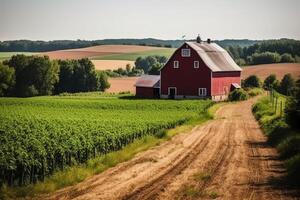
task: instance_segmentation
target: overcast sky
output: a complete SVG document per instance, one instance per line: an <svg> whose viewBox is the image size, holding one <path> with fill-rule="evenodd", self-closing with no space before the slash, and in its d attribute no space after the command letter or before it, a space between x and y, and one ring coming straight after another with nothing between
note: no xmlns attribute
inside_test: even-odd
<svg viewBox="0 0 300 200"><path fill-rule="evenodd" d="M189 38L195 38L199 32L203 39L209 37L213 39L256 39L289 38L300 39L300 0L0 0L0 40L28 39L35 40L80 39L88 39L86 40L113 38L146 38L151 37L165 39L180 39L184 34Z"/></svg>

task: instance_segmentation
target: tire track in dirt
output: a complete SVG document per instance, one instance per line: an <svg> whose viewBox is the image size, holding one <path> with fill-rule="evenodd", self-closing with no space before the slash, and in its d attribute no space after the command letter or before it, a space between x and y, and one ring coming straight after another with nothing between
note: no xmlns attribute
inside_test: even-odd
<svg viewBox="0 0 300 200"><path fill-rule="evenodd" d="M270 181L270 179L281 177L283 169L279 167L283 164L277 159L277 154L275 149L269 147L265 144L266 140L251 112L252 106L256 99L252 99L247 101L223 106L216 112L216 119L206 123L205 125L195 127L192 131L174 136L171 140L144 152L139 153L133 159L118 165L102 173L74 186L66 188L44 197L43 199L136 199L178 199L190 199L184 193L184 187L192 183L201 194L197 199L210 199L206 194L211 191L217 191L220 199L298 199L295 197L290 196L288 191L283 188L275 188ZM209 173L210 178L206 180L195 180L194 174L204 172Z"/></svg>

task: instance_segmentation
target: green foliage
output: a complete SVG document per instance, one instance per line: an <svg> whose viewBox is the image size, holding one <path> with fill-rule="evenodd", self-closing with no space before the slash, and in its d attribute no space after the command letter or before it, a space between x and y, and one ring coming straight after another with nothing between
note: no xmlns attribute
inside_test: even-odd
<svg viewBox="0 0 300 200"><path fill-rule="evenodd" d="M90 158L113 151L119 150L136 139L148 135L157 135L159 138L164 136L164 129L172 128L185 122L190 119L199 117L207 119L206 109L213 103L208 100L186 100L182 101L160 100L132 100L120 99L113 97L77 96L68 96L38 97L25 99L11 98L1 98L0 101L0 176L0 182L5 180L10 185L34 183L38 180L42 180L47 176L51 174L58 169L63 169L67 166L79 163L86 163Z"/></svg>
<svg viewBox="0 0 300 200"><path fill-rule="evenodd" d="M113 70L109 70L99 71L101 73L103 72L104 73L109 77L113 77L130 76L128 77L139 76L141 75L145 72L141 69L137 69L136 67L131 67L130 63L129 65L128 63L126 66L126 69L120 68L117 69L112 71Z"/></svg>
<svg viewBox="0 0 300 200"><path fill-rule="evenodd" d="M39 56L33 56L18 55L14 56L7 62L10 67L14 68L15 72L16 82L14 90L14 95L22 97L25 97L33 95L51 95L54 88L54 84L58 81L58 72L59 68L57 62L50 61L48 56L43 57Z"/></svg>
<svg viewBox="0 0 300 200"><path fill-rule="evenodd" d="M104 91L110 87L110 83L108 82L108 78L106 74L104 73L98 73L99 85L100 83L99 87L100 91Z"/></svg>
<svg viewBox="0 0 300 200"><path fill-rule="evenodd" d="M280 93L284 94L285 95L291 95L295 85L295 81L291 75L292 74L285 74L283 78L280 83L279 89Z"/></svg>
<svg viewBox="0 0 300 200"><path fill-rule="evenodd" d="M14 69L4 65L0 62L0 97L3 96L8 96L12 90L14 86L15 82L15 73Z"/></svg>
<svg viewBox="0 0 300 200"><path fill-rule="evenodd" d="M255 65L258 64L262 64L277 63L281 61L281 57L278 53L274 52L276 53L270 52L265 52L261 53L254 53L252 56L252 63L250 63Z"/></svg>
<svg viewBox="0 0 300 200"><path fill-rule="evenodd" d="M277 80L277 79L275 74L273 74L269 75L264 81L263 84L263 88L266 89L270 90L271 89L275 89L277 86L276 87L277 83L276 84Z"/></svg>
<svg viewBox="0 0 300 200"><path fill-rule="evenodd" d="M259 78L256 75L252 75L248 77L243 81L243 85L242 86L247 88L251 88L255 87L257 88L261 87L261 82Z"/></svg>
<svg viewBox="0 0 300 200"><path fill-rule="evenodd" d="M152 74L159 74L159 72L164 63L167 61L167 58L163 56L148 56L144 58L142 57L138 57L135 62L135 65L137 69L142 69L145 73L149 73L150 72Z"/></svg>
<svg viewBox="0 0 300 200"><path fill-rule="evenodd" d="M288 99L287 104L285 108L286 117L287 121L291 126L296 128L300 128L300 122L299 124L300 118L300 80L299 78L296 82L294 91L292 92L292 96L289 98Z"/></svg>
<svg viewBox="0 0 300 200"><path fill-rule="evenodd" d="M295 60L292 56L292 55L288 53L285 53L281 55L281 61L279 62L284 63L294 63L295 61Z"/></svg>
<svg viewBox="0 0 300 200"><path fill-rule="evenodd" d="M280 154L282 158L289 158L297 154L300 154L300 134L298 135L293 135L284 139L282 142L281 141L277 147Z"/></svg>
<svg viewBox="0 0 300 200"><path fill-rule="evenodd" d="M252 97L260 95L264 93L264 90L261 88L245 88L245 89L250 97Z"/></svg>
<svg viewBox="0 0 300 200"><path fill-rule="evenodd" d="M231 101L238 101L247 100L249 97L248 93L244 90L242 88L240 89L236 89L229 93L228 99Z"/></svg>
<svg viewBox="0 0 300 200"><path fill-rule="evenodd" d="M286 165L287 169L290 179L294 181L294 183L299 185L300 177L299 168L300 170L300 154L294 156L293 157L286 161Z"/></svg>

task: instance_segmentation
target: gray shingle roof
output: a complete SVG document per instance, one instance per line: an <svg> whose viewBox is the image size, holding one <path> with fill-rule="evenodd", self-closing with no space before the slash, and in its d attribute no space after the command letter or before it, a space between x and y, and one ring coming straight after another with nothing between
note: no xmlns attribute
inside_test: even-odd
<svg viewBox="0 0 300 200"><path fill-rule="evenodd" d="M242 71L242 70L234 61L228 53L228 52L221 47L215 43L211 43L203 42L199 43L195 42L186 42L186 44L196 51L203 61L213 72L230 71Z"/></svg>
<svg viewBox="0 0 300 200"><path fill-rule="evenodd" d="M144 75L140 77L136 82L135 86L138 87L148 87L159 88L160 86L160 76L158 75Z"/></svg>

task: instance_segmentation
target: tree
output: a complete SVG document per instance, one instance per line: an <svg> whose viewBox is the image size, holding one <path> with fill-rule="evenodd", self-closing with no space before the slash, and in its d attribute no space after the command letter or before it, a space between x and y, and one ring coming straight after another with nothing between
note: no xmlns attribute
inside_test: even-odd
<svg viewBox="0 0 300 200"><path fill-rule="evenodd" d="M11 92L15 84L15 71L14 69L2 64L0 61L0 96L6 96L10 95Z"/></svg>
<svg viewBox="0 0 300 200"><path fill-rule="evenodd" d="M280 83L280 92L285 95L291 95L292 90L294 89L295 83L294 79L292 78L291 74L286 74L283 78Z"/></svg>
<svg viewBox="0 0 300 200"><path fill-rule="evenodd" d="M167 61L167 58L164 56L148 56L144 58L140 57L138 57L135 62L135 65L137 69L141 69L146 73L148 73L154 65L154 68L157 68L158 64L164 65Z"/></svg>
<svg viewBox="0 0 300 200"><path fill-rule="evenodd" d="M249 88L254 87L260 87L261 85L260 79L255 75L252 75L250 76L243 81L243 87L251 87Z"/></svg>
<svg viewBox="0 0 300 200"><path fill-rule="evenodd" d="M298 79L295 85L295 87L294 92L293 92L291 97L289 98L288 99L287 104L285 108L286 117L287 123L291 125L293 127L300 128L300 122L299 124L300 118L300 79Z"/></svg>
<svg viewBox="0 0 300 200"><path fill-rule="evenodd" d="M285 53L281 55L281 61L279 62L284 63L291 63L295 62L295 60L292 56L292 55L288 53Z"/></svg>
<svg viewBox="0 0 300 200"><path fill-rule="evenodd" d="M263 86L264 89L269 89L274 88L274 86L276 82L277 79L275 74L273 74L269 75L264 81Z"/></svg>
<svg viewBox="0 0 300 200"><path fill-rule="evenodd" d="M151 68L148 73L152 75L159 75L160 73L160 71L163 66L161 63L155 63Z"/></svg>
<svg viewBox="0 0 300 200"><path fill-rule="evenodd" d="M99 73L98 77L99 81L100 91L104 91L110 87L110 83L108 82L108 78L106 74L104 72L100 72L102 73Z"/></svg>
<svg viewBox="0 0 300 200"><path fill-rule="evenodd" d="M126 70L128 74L131 70L131 66L128 62L128 64L126 64Z"/></svg>
<svg viewBox="0 0 300 200"><path fill-rule="evenodd" d="M7 62L10 67L14 68L15 72L16 82L14 91L14 95L24 97L35 95L50 95L54 88L54 86L58 80L58 65L56 61L50 61L49 56L35 56L15 55Z"/></svg>
<svg viewBox="0 0 300 200"><path fill-rule="evenodd" d="M280 62L281 58L281 57L278 53L274 52L276 53L270 52L265 52L261 53L254 53L252 56L252 63L250 64L263 64L276 63Z"/></svg>

